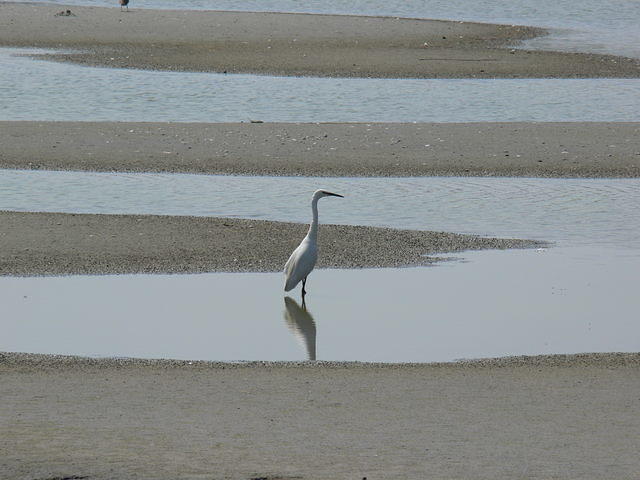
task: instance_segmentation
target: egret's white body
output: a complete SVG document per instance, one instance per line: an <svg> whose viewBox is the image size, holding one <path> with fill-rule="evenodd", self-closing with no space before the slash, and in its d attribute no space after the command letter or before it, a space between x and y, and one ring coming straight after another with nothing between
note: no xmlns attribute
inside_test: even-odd
<svg viewBox="0 0 640 480"><path fill-rule="evenodd" d="M318 224L318 211L317 204L319 199L326 196L332 196L343 197L340 195L322 190L317 190L313 195L311 204L313 217L307 234L298 247L293 252L286 263L284 268L285 278L285 291L289 291L296 287L301 281L303 282L302 291L303 298L306 293L305 286L307 277L313 269L317 260L318 248L317 244Z"/></svg>

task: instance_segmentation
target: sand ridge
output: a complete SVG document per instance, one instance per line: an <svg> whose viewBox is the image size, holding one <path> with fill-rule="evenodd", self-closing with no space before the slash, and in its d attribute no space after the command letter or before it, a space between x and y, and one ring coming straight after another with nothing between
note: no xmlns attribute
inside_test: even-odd
<svg viewBox="0 0 640 480"><path fill-rule="evenodd" d="M553 177L640 177L640 122L588 122L354 123L189 123L131 122L6 122L0 122L0 167L22 169L197 173L216 174L320 176L520 176Z"/></svg>
<svg viewBox="0 0 640 480"><path fill-rule="evenodd" d="M616 56L512 49L519 41L545 34L545 30L534 27L434 20L309 14L134 9L127 13L115 8L10 3L2 2L0 6L0 46L43 47L76 51L44 56L46 58L89 65L162 70L314 76L410 78L546 78L640 77L640 61ZM69 8L74 15L55 16L61 9Z"/></svg>

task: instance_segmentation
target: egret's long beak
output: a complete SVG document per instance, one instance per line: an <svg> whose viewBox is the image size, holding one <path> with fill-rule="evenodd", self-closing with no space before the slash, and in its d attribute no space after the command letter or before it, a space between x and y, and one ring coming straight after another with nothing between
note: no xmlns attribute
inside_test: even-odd
<svg viewBox="0 0 640 480"><path fill-rule="evenodd" d="M344 196L339 194L334 193L325 191L324 193L327 195L340 197L343 198L344 198Z"/></svg>

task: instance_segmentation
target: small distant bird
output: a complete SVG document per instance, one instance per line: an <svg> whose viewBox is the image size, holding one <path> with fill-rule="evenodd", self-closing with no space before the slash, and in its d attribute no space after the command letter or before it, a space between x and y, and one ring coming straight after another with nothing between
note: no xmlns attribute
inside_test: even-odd
<svg viewBox="0 0 640 480"><path fill-rule="evenodd" d="M55 14L54 16L76 16L71 10L67 9L66 11L61 11Z"/></svg>
<svg viewBox="0 0 640 480"><path fill-rule="evenodd" d="M119 0L119 3L121 7L121 12L125 5L128 12L128 6L129 0Z"/></svg>
<svg viewBox="0 0 640 480"><path fill-rule="evenodd" d="M313 216L308 233L297 248L293 252L286 263L284 268L285 280L285 291L289 291L296 287L299 282L302 281L302 295L303 303L306 293L305 288L307 277L314 268L317 258L318 247L317 246L318 220L318 212L317 203L320 198L328 196L334 196L343 198L343 196L323 190L318 190L313 193L311 205Z"/></svg>

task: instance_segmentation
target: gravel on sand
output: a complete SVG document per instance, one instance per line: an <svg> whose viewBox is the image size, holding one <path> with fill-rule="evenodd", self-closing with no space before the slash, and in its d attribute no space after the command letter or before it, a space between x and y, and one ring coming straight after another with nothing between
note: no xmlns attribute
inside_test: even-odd
<svg viewBox="0 0 640 480"><path fill-rule="evenodd" d="M617 123L593 122L571 123L211 123L73 122L0 122L0 167L22 169L117 171L141 172L146 171L224 174L328 176L427 176L431 175L476 176L596 177L640 177L640 123Z"/></svg>
<svg viewBox="0 0 640 480"><path fill-rule="evenodd" d="M307 225L280 222L209 217L75 214L16 212L0 211L0 222L3 226L0 236L0 275L39 275L137 273L182 273L224 271L281 271L289 255L306 233ZM525 240L489 238L451 233L418 231L343 225L320 225L321 243L318 267L335 268L391 267L427 265L437 259L426 255L480 249L528 248L541 244Z"/></svg>

